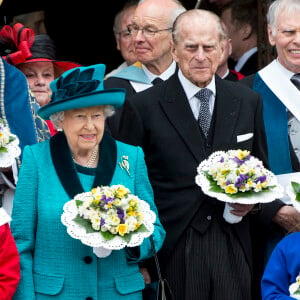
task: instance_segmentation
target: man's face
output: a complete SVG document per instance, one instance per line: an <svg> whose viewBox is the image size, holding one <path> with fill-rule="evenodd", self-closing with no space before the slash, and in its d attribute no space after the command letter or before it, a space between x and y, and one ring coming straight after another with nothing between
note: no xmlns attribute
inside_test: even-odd
<svg viewBox="0 0 300 300"><path fill-rule="evenodd" d="M286 11L282 11L278 16L274 34L271 31L270 27L268 27L268 31L269 39L271 45L276 47L278 57L278 61L286 68L292 72L296 73L300 73L300 21L299 14L295 13L291 14L287 14Z"/></svg>
<svg viewBox="0 0 300 300"><path fill-rule="evenodd" d="M151 5L151 1L146 1L139 5L138 5L132 20L133 28L140 30L136 31L133 30L134 48L137 59L147 66L164 60L168 61L168 65L172 59L171 52L171 30L164 30L171 26L169 26L169 12L170 8L166 7L161 7L155 3ZM161 4L164 5L165 1ZM150 34L152 30L153 34Z"/></svg>
<svg viewBox="0 0 300 300"><path fill-rule="evenodd" d="M178 24L180 32L178 38L178 43L174 44L173 53L174 60L177 62L184 76L200 88L207 86L212 79L217 69L224 51L224 44L220 42L219 34L215 23L209 19L203 20L203 18L195 18L189 19L187 18L182 20L181 24Z"/></svg>
<svg viewBox="0 0 300 300"><path fill-rule="evenodd" d="M232 21L231 12L231 8L226 8L228 9L223 10L221 14L221 18L228 30L228 34L231 40L232 47L232 51L231 56L234 60L238 60L242 54L240 49L241 45L241 41L243 40L243 31L241 27L237 27L237 25Z"/></svg>
<svg viewBox="0 0 300 300"><path fill-rule="evenodd" d="M127 63L128 65L132 64L137 61L136 57L133 44L133 39L131 35L128 30L128 25L130 25L132 20L133 14L134 16L135 7L130 7L122 17L120 24L119 32L116 35L117 48L121 53L122 56Z"/></svg>

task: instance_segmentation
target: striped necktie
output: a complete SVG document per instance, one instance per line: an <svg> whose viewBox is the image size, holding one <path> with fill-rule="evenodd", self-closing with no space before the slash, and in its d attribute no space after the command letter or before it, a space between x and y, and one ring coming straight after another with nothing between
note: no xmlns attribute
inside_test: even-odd
<svg viewBox="0 0 300 300"><path fill-rule="evenodd" d="M291 80L291 81L298 89L299 91L300 89L300 73L297 73L293 75L290 80Z"/></svg>

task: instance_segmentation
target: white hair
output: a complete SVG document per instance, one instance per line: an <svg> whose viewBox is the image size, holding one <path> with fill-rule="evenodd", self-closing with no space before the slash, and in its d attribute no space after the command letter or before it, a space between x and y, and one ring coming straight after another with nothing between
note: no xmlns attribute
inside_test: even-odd
<svg viewBox="0 0 300 300"><path fill-rule="evenodd" d="M64 120L64 111L60 111L55 113L50 116L50 119L53 123L54 127L58 130L60 129L60 122ZM115 112L115 110L114 106L110 105L104 105L104 114L105 118L112 116Z"/></svg>
<svg viewBox="0 0 300 300"><path fill-rule="evenodd" d="M273 35L277 34L276 33L276 30L278 15L284 11L285 12L290 15L297 13L300 14L300 1L298 0L274 0L269 7L267 14L267 22L269 25Z"/></svg>

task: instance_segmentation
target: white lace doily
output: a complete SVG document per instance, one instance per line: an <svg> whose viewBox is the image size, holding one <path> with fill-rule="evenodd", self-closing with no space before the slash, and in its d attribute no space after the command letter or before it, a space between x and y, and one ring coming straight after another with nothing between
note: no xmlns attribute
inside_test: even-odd
<svg viewBox="0 0 300 300"><path fill-rule="evenodd" d="M221 192L215 192L210 190L211 186L209 181L206 177L204 172L208 170L211 162L206 160L200 164L201 170L195 178L196 184L200 186L205 194L212 197L216 198L221 201L226 202L232 203L249 204L266 203L274 201L273 200L282 198L284 194L284 188L279 184L278 184L276 176L271 172L267 170L266 172L271 179L271 185L277 186L274 188L266 191L260 192L249 194L245 197L243 197L243 193L241 192L237 195L233 197ZM197 169L200 170L200 168Z"/></svg>
<svg viewBox="0 0 300 300"><path fill-rule="evenodd" d="M117 250L121 249L125 247L134 247L139 245L143 242L144 238L149 237L153 233L154 229L154 224L156 217L155 213L151 211L148 203L143 200L139 200L139 211L143 212L144 216L143 223L149 232L139 232L133 233L130 242L128 243L123 239L117 235L111 240L105 240L100 232L87 233L84 227L74 222L73 219L77 216L78 212L76 205L75 200L71 200L64 204L63 211L61 218L62 223L67 227L67 231L70 236L75 239L79 239L84 244L93 247L101 247L107 249L113 250Z"/></svg>
<svg viewBox="0 0 300 300"><path fill-rule="evenodd" d="M21 154L21 150L19 146L19 140L16 135L11 134L15 139L15 140L11 142L6 146L7 150L7 152L0 152L0 168L7 168L11 166L14 162L17 157Z"/></svg>
<svg viewBox="0 0 300 300"><path fill-rule="evenodd" d="M299 178L293 177L291 177L290 182L286 187L286 192L290 199L293 206L300 212L300 202L295 199L296 197L296 195L291 185L291 181L296 182L300 184L300 182Z"/></svg>

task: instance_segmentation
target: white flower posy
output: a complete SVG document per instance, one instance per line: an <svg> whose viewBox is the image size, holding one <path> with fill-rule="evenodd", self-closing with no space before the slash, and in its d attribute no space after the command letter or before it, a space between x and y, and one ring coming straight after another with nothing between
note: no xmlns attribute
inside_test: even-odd
<svg viewBox="0 0 300 300"><path fill-rule="evenodd" d="M102 257L109 255L110 251L106 250L117 250L126 247L134 247L140 245L143 241L143 239L150 236L154 230L154 224L156 217L155 213L150 209L150 205L147 202L132 194L129 189L122 185L113 185L111 186L99 186L92 189L91 191L78 194L71 200L65 203L61 220L64 225L67 226L67 231L70 236L76 239L80 239L82 243L95 248L94 252L97 256Z"/></svg>
<svg viewBox="0 0 300 300"><path fill-rule="evenodd" d="M292 283L289 288L290 296L294 297L296 299L300 299L300 273L296 278L296 282Z"/></svg>

